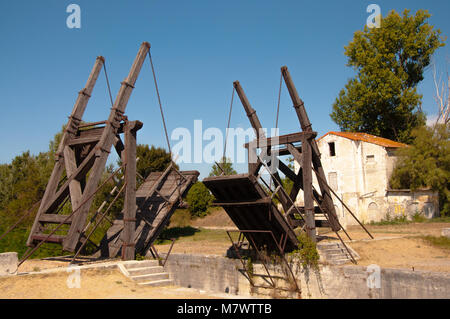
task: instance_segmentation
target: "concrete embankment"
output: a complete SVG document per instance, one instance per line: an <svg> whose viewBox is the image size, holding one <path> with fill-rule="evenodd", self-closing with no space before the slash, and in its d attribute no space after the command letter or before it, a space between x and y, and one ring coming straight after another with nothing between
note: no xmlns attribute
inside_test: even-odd
<svg viewBox="0 0 450 319"><path fill-rule="evenodd" d="M403 298L417 298L421 299L444 298L450 298L450 274L442 273L396 269L386 269L375 266L370 267L356 266L337 266L321 265L319 272L294 266L293 270L298 283L301 288L301 298L361 298L365 299L378 298L388 299ZM256 289L251 287L243 269L242 263L238 260L217 256L181 254L170 254L166 266L175 284L184 287L195 288L213 292L265 297L274 297L265 289ZM254 279L264 271L263 266L254 263ZM275 278L284 273L279 269L270 269Z"/></svg>

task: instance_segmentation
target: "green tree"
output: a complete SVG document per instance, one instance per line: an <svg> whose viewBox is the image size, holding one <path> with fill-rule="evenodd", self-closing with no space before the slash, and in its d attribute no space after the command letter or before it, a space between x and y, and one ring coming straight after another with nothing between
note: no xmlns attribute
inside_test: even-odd
<svg viewBox="0 0 450 319"><path fill-rule="evenodd" d="M214 197L210 192L206 186L201 182L196 182L191 188L186 196L186 200L188 204L189 210L192 216L197 216L201 217L206 215L207 211L211 204L214 199Z"/></svg>
<svg viewBox="0 0 450 319"><path fill-rule="evenodd" d="M212 176L229 175L233 175L238 173L233 169L231 160L224 157L223 157L219 163L220 167L217 164L217 163L212 166L212 169L209 175L210 177Z"/></svg>
<svg viewBox="0 0 450 319"><path fill-rule="evenodd" d="M414 140L412 144L408 147L400 149L397 152L399 159L391 177L390 184L392 188L406 188L414 190L420 188L430 188L439 192L440 207L442 216L450 214L450 193L449 189L450 173L450 125L438 124L435 129L425 126L415 129L412 133Z"/></svg>
<svg viewBox="0 0 450 319"><path fill-rule="evenodd" d="M137 146L137 157L140 159L137 163L137 172L145 178L152 172L160 171L164 171L168 167L171 162L171 155L164 149L159 147L157 148L153 146L143 145L141 144Z"/></svg>
<svg viewBox="0 0 450 319"><path fill-rule="evenodd" d="M427 10L418 10L414 16L409 16L409 10L405 10L402 16L392 10L386 17L381 19L381 27L369 29L366 25L364 30L355 32L353 40L345 48L345 54L348 58L348 66L353 67L357 74L355 78L350 79L334 102L331 117L339 126L342 131L364 132L407 143L412 141L411 133L413 129L424 124L425 118L421 110L421 95L417 93L417 85L423 78L423 73L436 49L445 45L439 29L435 30L427 21L430 16Z"/></svg>

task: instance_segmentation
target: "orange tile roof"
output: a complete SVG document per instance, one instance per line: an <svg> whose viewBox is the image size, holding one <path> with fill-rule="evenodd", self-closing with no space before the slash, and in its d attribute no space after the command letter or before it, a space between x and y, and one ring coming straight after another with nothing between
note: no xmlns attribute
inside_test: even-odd
<svg viewBox="0 0 450 319"><path fill-rule="evenodd" d="M347 138L353 140L357 140L366 142L371 143L385 147L397 148L402 147L406 147L409 145L394 141L384 138L369 134L365 133L355 132L333 132L333 131L327 133L318 139L319 140L330 134L331 134Z"/></svg>

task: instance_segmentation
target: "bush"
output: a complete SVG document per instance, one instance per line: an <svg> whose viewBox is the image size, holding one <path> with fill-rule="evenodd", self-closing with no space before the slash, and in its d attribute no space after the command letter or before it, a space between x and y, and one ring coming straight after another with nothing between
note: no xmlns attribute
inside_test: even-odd
<svg viewBox="0 0 450 319"><path fill-rule="evenodd" d="M311 240L306 234L302 232L297 238L299 242L298 249L293 251L291 254L299 259L303 267L311 267L314 269L318 270L319 266L319 261L320 257L317 248L316 243Z"/></svg>
<svg viewBox="0 0 450 319"><path fill-rule="evenodd" d="M214 197L202 182L197 182L192 186L187 195L186 200L189 206L188 209L192 216L202 217L206 215L209 207L214 199Z"/></svg>

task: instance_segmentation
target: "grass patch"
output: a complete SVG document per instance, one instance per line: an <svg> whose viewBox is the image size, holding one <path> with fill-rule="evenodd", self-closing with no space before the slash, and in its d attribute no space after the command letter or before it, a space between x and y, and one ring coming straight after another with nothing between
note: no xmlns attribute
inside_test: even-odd
<svg viewBox="0 0 450 319"><path fill-rule="evenodd" d="M185 227L190 225L191 220L191 216L190 212L186 209L177 209L173 214L171 217L169 227Z"/></svg>
<svg viewBox="0 0 450 319"><path fill-rule="evenodd" d="M229 242L229 238L224 230L215 230L199 228L196 228L189 226L185 227L173 227L167 228L163 231L158 239L155 244L167 244L171 243L170 238L176 238L178 243L179 242L206 241L211 242Z"/></svg>
<svg viewBox="0 0 450 319"><path fill-rule="evenodd" d="M369 225L377 226L384 225L393 225L406 224L411 223L410 219L409 221L406 215L391 217L389 213L387 215L386 213L386 218L378 222L370 222Z"/></svg>
<svg viewBox="0 0 450 319"><path fill-rule="evenodd" d="M431 219L427 219L423 222L428 223L450 223L450 216L446 216L442 217L439 217Z"/></svg>
<svg viewBox="0 0 450 319"><path fill-rule="evenodd" d="M420 236L421 239L430 244L433 246L440 247L438 248L450 249L450 238L449 238L442 236L438 237L434 236Z"/></svg>
<svg viewBox="0 0 450 319"><path fill-rule="evenodd" d="M378 222L371 222L368 224L374 226L393 225L397 225L413 223L450 223L450 216L439 217L430 219L428 219L421 213L417 212L410 217L410 219L405 215L391 217L390 214L386 214L386 218Z"/></svg>

